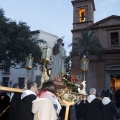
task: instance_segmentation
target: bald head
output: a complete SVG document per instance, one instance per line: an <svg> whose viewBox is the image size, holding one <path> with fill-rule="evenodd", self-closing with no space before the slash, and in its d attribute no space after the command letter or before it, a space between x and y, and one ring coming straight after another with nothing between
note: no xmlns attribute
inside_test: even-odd
<svg viewBox="0 0 120 120"><path fill-rule="evenodd" d="M96 95L96 89L95 88L91 88L89 92L90 95Z"/></svg>

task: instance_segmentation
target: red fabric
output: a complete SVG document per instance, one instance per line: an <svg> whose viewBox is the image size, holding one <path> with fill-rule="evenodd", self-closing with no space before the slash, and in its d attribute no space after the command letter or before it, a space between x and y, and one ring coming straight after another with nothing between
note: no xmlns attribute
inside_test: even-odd
<svg viewBox="0 0 120 120"><path fill-rule="evenodd" d="M57 99L59 98L54 94L53 93L46 90L42 90L39 96L40 98L44 98L44 94L48 94L48 96L52 96Z"/></svg>

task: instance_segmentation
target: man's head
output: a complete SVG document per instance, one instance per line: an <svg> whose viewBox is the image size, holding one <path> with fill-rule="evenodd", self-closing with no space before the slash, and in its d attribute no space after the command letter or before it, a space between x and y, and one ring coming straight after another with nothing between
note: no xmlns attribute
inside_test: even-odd
<svg viewBox="0 0 120 120"><path fill-rule="evenodd" d="M19 84L17 83L16 82L13 86L13 88L19 88Z"/></svg>
<svg viewBox="0 0 120 120"><path fill-rule="evenodd" d="M95 88L91 88L89 92L90 95L96 95L96 89Z"/></svg>
<svg viewBox="0 0 120 120"><path fill-rule="evenodd" d="M57 41L57 43L62 44L63 40L64 39L59 38Z"/></svg>
<svg viewBox="0 0 120 120"><path fill-rule="evenodd" d="M36 93L37 91L37 84L34 82L28 82L27 87L27 89L32 91Z"/></svg>

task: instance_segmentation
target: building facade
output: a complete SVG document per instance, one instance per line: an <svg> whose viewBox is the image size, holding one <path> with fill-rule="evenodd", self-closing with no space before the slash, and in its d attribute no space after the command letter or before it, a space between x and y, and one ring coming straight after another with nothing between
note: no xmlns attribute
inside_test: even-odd
<svg viewBox="0 0 120 120"><path fill-rule="evenodd" d="M4 71L0 71L0 82L2 86L7 86L12 87L14 83L19 83L21 88L25 87L24 86L24 83L27 76L27 70L25 68L17 69L11 68L8 70ZM47 44L40 44L41 49L46 46L49 46L52 50L52 48L57 40L58 38L59 37L50 33L45 32L40 30L35 30L37 31L32 31L31 34L32 34L32 38L36 38L38 40L42 39L47 42L45 43ZM40 86L41 72L41 66L39 65L35 68L33 68L30 70L29 77L30 80L33 81L37 82L38 86Z"/></svg>
<svg viewBox="0 0 120 120"><path fill-rule="evenodd" d="M104 54L102 60L98 60L97 56L93 55L92 54L89 58L89 69L87 73L87 79L86 77L87 85L87 89L88 91L91 87L95 87L99 93L101 92L103 88L109 89L112 88L115 90L117 90L120 86L120 16L113 15L94 23L94 17L95 5L94 0L74 0L73 2L72 0L73 10L73 31L72 29L73 38L78 37L80 33L83 29L87 29L93 32L94 32L95 36L99 39L104 49ZM73 64L72 73L75 75L81 75L82 77L82 74L80 70L80 62L77 56L73 58Z"/></svg>

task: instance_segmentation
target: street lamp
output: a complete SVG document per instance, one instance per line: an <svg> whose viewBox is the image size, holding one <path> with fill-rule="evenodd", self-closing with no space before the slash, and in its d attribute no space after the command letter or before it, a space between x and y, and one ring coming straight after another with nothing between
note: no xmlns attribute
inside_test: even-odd
<svg viewBox="0 0 120 120"><path fill-rule="evenodd" d="M88 71L88 67L89 61L86 57L85 55L84 55L81 60L80 62L81 64L81 70L83 73L83 82L81 84L83 85L83 89L82 90L78 89L79 93L86 95L87 95L86 90L86 80L85 75L86 77L86 72ZM84 99L87 99L85 97L87 96L84 96Z"/></svg>
<svg viewBox="0 0 120 120"><path fill-rule="evenodd" d="M23 88L27 88L27 84L29 80L29 72L32 68L34 58L33 58L31 54L30 53L28 57L26 57L26 63L27 75L24 85L25 87Z"/></svg>
<svg viewBox="0 0 120 120"><path fill-rule="evenodd" d="M47 46L43 48L42 51L42 64L43 62L42 70L41 83L41 87L42 85L46 80L47 76L46 64L50 62L50 58L52 54L51 48Z"/></svg>
<svg viewBox="0 0 120 120"><path fill-rule="evenodd" d="M83 79L85 82L85 75L88 70L88 67L89 61L86 57L85 55L84 55L81 60L80 63L81 61L81 69L84 74L84 79Z"/></svg>

